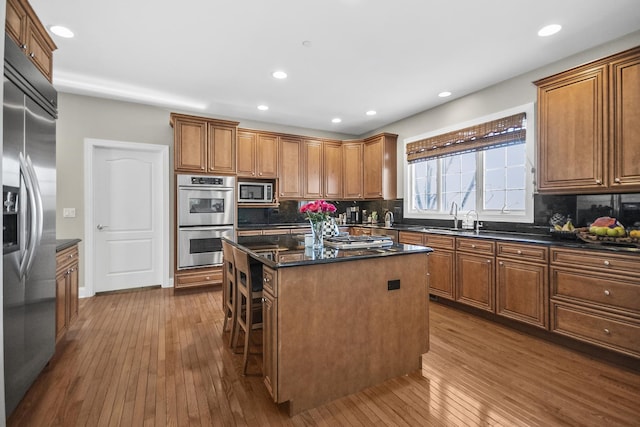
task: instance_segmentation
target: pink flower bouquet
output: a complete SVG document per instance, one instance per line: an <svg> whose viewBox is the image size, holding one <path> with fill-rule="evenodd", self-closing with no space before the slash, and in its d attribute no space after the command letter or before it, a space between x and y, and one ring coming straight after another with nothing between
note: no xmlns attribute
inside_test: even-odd
<svg viewBox="0 0 640 427"><path fill-rule="evenodd" d="M307 203L300 207L300 213L306 214L306 215L310 222L315 223L325 221L329 218L329 214L335 212L336 208L334 204L329 203L324 200L318 200L311 202Z"/></svg>

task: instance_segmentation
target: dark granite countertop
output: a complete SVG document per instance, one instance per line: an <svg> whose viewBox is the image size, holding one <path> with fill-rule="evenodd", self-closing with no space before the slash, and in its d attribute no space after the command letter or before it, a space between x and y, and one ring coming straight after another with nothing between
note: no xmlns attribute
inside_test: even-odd
<svg viewBox="0 0 640 427"><path fill-rule="evenodd" d="M223 238L235 246L243 248L254 258L272 268L278 268L348 261L360 259L367 259L391 256L398 256L410 254L432 252L431 248L413 245L401 244L378 248L358 249L337 249L326 247L320 250L316 250L304 246L304 240L298 237L290 235L273 235L271 236L240 236L236 238Z"/></svg>
<svg viewBox="0 0 640 427"><path fill-rule="evenodd" d="M460 229L456 231L446 228L423 226L407 224L395 224L391 227L385 227L383 223L376 224L342 224L341 226L350 226L383 229L388 230L422 232L449 235L457 237L466 237L506 241L536 244L551 245L572 248L592 250L609 251L632 254L640 254L640 248L614 244L603 244L589 243L579 240L560 239L550 235L504 231L481 230L477 233L473 230L468 230ZM238 229L267 229L284 228L308 227L307 223L295 223L291 224L278 224L243 226Z"/></svg>
<svg viewBox="0 0 640 427"><path fill-rule="evenodd" d="M57 239L56 242L56 252L59 252L81 242L81 239Z"/></svg>

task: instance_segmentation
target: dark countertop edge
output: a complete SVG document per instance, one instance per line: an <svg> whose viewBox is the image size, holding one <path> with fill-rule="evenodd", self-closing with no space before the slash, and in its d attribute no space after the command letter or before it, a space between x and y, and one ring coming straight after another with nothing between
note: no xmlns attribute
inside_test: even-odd
<svg viewBox="0 0 640 427"><path fill-rule="evenodd" d="M57 239L56 242L56 252L59 252L81 242L81 239Z"/></svg>
<svg viewBox="0 0 640 427"><path fill-rule="evenodd" d="M253 251L249 248L227 237L221 237L234 246L239 247L246 251L252 258L273 269L285 268L309 265L327 264L339 262L344 262L367 259L374 259L382 257L407 255L433 252L433 249L429 247L407 244L395 244L392 246L381 248L371 248L370 250L380 251L375 255L369 254L358 256L358 255L345 258L332 258L317 260L305 260L282 263L275 262L261 256ZM401 252L390 250L401 246L406 249Z"/></svg>
<svg viewBox="0 0 640 427"><path fill-rule="evenodd" d="M640 248L622 246L597 244L584 242L580 240L566 240L555 238L549 235L535 234L529 234L513 232L503 232L487 230L481 230L479 234L469 230L452 231L446 229L438 230L438 227L425 227L430 229L429 234L439 234L457 237L489 239L503 241L547 245L552 245L570 248L594 250L633 254L640 254ZM418 225L396 224L390 227L386 227L380 224L352 224L348 223L339 225L343 227L358 227L421 233L428 233L418 229L423 227ZM246 227L238 227L239 230L244 229L260 229L265 228L269 229L286 228L308 227L308 225L303 223L297 224L281 224L273 225L265 224Z"/></svg>

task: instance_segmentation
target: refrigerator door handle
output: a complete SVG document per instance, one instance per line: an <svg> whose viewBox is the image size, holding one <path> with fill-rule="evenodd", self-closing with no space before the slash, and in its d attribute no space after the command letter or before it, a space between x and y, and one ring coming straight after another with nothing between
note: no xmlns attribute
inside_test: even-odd
<svg viewBox="0 0 640 427"><path fill-rule="evenodd" d="M25 221L21 226L25 229L25 234L26 241L25 250L21 258L19 269L20 278L23 278L27 272L27 267L35 249L35 239L37 232L37 226L35 217L36 213L36 201L33 192L33 187L29 170L24 155L20 151L19 156L20 169L23 177L28 198L28 203L30 216L29 221L29 232L26 234L26 219L27 215L24 215ZM26 208L23 204L22 209Z"/></svg>
<svg viewBox="0 0 640 427"><path fill-rule="evenodd" d="M35 250L40 244L43 233L43 214L44 216L42 197L38 180L33 164L29 155L26 158L26 163L30 177L33 190L33 196L35 203L35 209L34 213L35 217L35 227L32 226L32 232L36 231L33 238L33 246L26 267L25 274L27 274L31 269L35 256Z"/></svg>

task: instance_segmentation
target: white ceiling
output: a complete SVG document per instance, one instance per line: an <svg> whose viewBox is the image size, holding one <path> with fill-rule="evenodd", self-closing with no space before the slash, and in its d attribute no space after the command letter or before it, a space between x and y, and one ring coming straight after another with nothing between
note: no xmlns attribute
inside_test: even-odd
<svg viewBox="0 0 640 427"><path fill-rule="evenodd" d="M495 0L180 0L30 0L44 25L65 25L75 32L73 40L52 36L59 47L54 56L54 83L60 91L140 102L201 115L259 121L358 135L640 29L640 2L636 0L537 0L533 1ZM539 38L536 31L549 23L560 23L564 29L555 36ZM272 78L271 73L282 68L290 77L283 81ZM444 100L436 95L446 89L454 94ZM267 112L257 110L259 104L270 105ZM367 110L377 110L377 116L365 116ZM333 117L342 117L342 124L331 123Z"/></svg>

